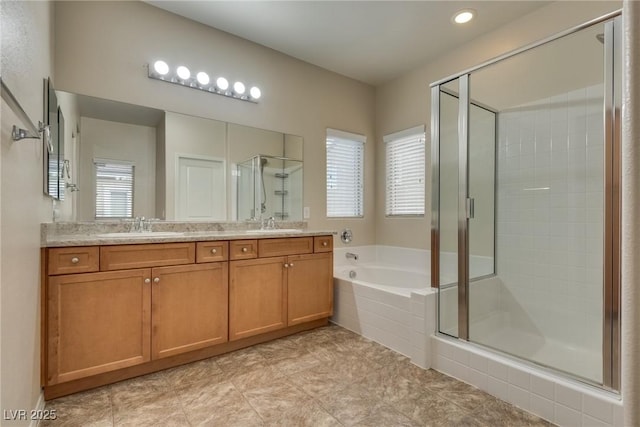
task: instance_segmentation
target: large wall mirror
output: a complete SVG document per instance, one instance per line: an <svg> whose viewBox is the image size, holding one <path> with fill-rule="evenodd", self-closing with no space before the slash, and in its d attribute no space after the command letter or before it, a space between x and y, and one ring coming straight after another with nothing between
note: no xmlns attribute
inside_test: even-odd
<svg viewBox="0 0 640 427"><path fill-rule="evenodd" d="M74 218L83 221L141 216L171 220L198 221L224 221L247 220L273 217L295 221L302 220L303 138L298 136L236 124L81 95L58 92L62 109L74 112L78 133L68 150L73 152L70 158L74 157L78 191L75 195Z"/></svg>
<svg viewBox="0 0 640 427"><path fill-rule="evenodd" d="M60 190L64 188L64 184L61 180L62 165L64 157L60 150L64 150L64 143L60 143L59 125L60 112L58 106L58 100L51 79L44 80L45 108L45 119L46 123L49 127L49 139L44 141L44 193L55 199L63 199L64 197Z"/></svg>

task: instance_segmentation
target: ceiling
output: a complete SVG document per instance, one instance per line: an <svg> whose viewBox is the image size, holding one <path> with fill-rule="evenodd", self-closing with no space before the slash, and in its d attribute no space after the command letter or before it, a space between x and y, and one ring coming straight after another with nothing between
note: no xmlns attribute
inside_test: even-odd
<svg viewBox="0 0 640 427"><path fill-rule="evenodd" d="M548 1L475 1L471 0L427 1L234 1L147 0L152 5L265 46L318 66L372 85L381 84L417 67L450 50L549 3ZM476 18L467 24L457 25L450 22L454 12L464 8L471 8L477 11Z"/></svg>

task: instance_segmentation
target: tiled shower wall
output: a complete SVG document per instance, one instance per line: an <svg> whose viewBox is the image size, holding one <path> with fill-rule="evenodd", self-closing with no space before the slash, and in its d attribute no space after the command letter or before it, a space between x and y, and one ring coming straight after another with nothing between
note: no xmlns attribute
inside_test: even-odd
<svg viewBox="0 0 640 427"><path fill-rule="evenodd" d="M502 303L513 327L540 334L549 340L556 340L600 353L602 338L602 287L604 179L603 85L599 84L502 111L498 115L498 157L497 244L498 274L504 284Z"/></svg>

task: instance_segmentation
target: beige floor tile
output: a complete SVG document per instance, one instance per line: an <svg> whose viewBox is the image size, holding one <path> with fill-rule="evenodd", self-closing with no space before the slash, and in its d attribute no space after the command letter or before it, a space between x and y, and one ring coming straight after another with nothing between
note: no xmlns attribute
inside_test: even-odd
<svg viewBox="0 0 640 427"><path fill-rule="evenodd" d="M374 412L368 417L354 424L354 426L361 427L421 427L425 424L414 421L395 410L387 407Z"/></svg>
<svg viewBox="0 0 640 427"><path fill-rule="evenodd" d="M56 418L49 420L42 420L39 425L42 427L48 426L69 427L83 426L102 427L108 427L113 425L113 416L110 395L108 386L79 393L49 401L46 405L46 410L51 411L55 411Z"/></svg>
<svg viewBox="0 0 640 427"><path fill-rule="evenodd" d="M352 385L337 393L332 393L322 396L318 399L322 407L344 425L353 425L370 417L387 407L381 400L371 395L367 389L356 385Z"/></svg>
<svg viewBox="0 0 640 427"><path fill-rule="evenodd" d="M273 366L267 366L261 369L253 370L248 372L239 374L234 376L230 380L239 391L243 392L258 388L262 388L284 378L284 374L280 370Z"/></svg>
<svg viewBox="0 0 640 427"><path fill-rule="evenodd" d="M397 400L393 404L393 408L415 421L421 423L427 424L428 421L443 420L454 417L462 418L470 412L441 397L434 393L425 392L415 395L409 395Z"/></svg>
<svg viewBox="0 0 640 427"><path fill-rule="evenodd" d="M284 413L284 415L269 423L266 424L271 427L341 427L340 423L317 403L314 401L309 401L298 407L292 409Z"/></svg>
<svg viewBox="0 0 640 427"><path fill-rule="evenodd" d="M474 418L484 425L489 426L509 426L532 427L546 427L554 425L525 411L519 409L514 406L494 398L494 400L476 409L472 414Z"/></svg>
<svg viewBox="0 0 640 427"><path fill-rule="evenodd" d="M165 379L171 387L176 387L185 384L196 382L206 377L218 376L222 374L222 370L213 358L206 359L162 371L161 372Z"/></svg>
<svg viewBox="0 0 640 427"><path fill-rule="evenodd" d="M176 391L187 419L193 425L260 425L262 422L258 415L231 382L226 382L215 384L206 380L184 385L176 389Z"/></svg>
<svg viewBox="0 0 640 427"><path fill-rule="evenodd" d="M335 368L326 364L322 364L317 367L302 371L288 377L290 381L309 395L313 397L318 397L327 394L339 392L350 384L342 377L340 372Z"/></svg>
<svg viewBox="0 0 640 427"><path fill-rule="evenodd" d="M285 379L275 381L271 384L261 388L252 389L242 393L249 403L256 411L265 422L271 422L276 420L281 417L283 413L301 406L311 400L310 396Z"/></svg>
<svg viewBox="0 0 640 427"><path fill-rule="evenodd" d="M170 387L161 371L151 374L131 379L114 384L110 388L111 400L114 410L124 407L134 407L156 399L160 396L165 396L168 391L170 391Z"/></svg>
<svg viewBox="0 0 640 427"><path fill-rule="evenodd" d="M59 419L41 423L40 426L96 427L123 426L200 426L249 427L266 425L299 427L310 426L435 426L490 427L499 426L548 427L549 423L497 399L469 385L432 370L424 370L412 364L408 358L343 328L331 325L216 357L47 402L47 409L56 409Z"/></svg>
<svg viewBox="0 0 640 427"><path fill-rule="evenodd" d="M368 376L364 379L358 382L357 384L367 389L373 395L388 403L393 403L406 397L419 395L425 391L423 386L419 381L411 380L401 376L397 376L383 369Z"/></svg>
<svg viewBox="0 0 640 427"><path fill-rule="evenodd" d="M126 403L118 406L114 405L113 412L114 426L150 427L163 425L170 426L189 426L188 422L179 400L172 389L161 393L153 393L153 399L138 400L133 403Z"/></svg>
<svg viewBox="0 0 640 427"><path fill-rule="evenodd" d="M297 373L303 371L314 368L322 364L320 360L310 353L308 353L301 356L285 358L277 361L272 366L280 371L285 375L289 376Z"/></svg>

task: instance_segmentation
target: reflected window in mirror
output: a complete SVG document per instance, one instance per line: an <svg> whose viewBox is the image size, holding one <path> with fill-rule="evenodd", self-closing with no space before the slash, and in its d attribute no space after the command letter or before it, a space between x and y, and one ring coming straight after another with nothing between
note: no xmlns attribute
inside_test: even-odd
<svg viewBox="0 0 640 427"><path fill-rule="evenodd" d="M96 193L95 206L95 219L133 218L134 180L134 165L130 163L108 160L94 160L95 170Z"/></svg>

